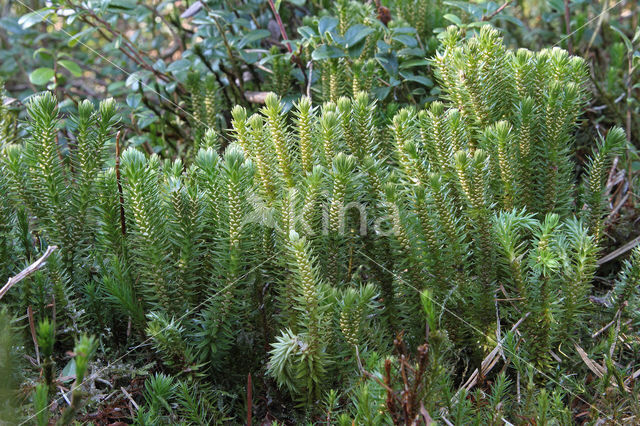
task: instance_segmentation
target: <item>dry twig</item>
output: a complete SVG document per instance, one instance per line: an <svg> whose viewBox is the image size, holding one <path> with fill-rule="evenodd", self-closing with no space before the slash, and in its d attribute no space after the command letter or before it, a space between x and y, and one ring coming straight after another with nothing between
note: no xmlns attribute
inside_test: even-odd
<svg viewBox="0 0 640 426"><path fill-rule="evenodd" d="M476 385L480 377L485 377L497 363L500 357L504 337L483 360L481 364L480 370L475 369L469 378L461 388L464 388L467 392ZM517 323L513 325L510 331L514 332L518 327L530 314L528 311ZM459 392L460 390L456 394L456 399Z"/></svg>
<svg viewBox="0 0 640 426"><path fill-rule="evenodd" d="M498 14L504 10L507 6L511 4L513 0L509 0L511 1L506 2L495 11L492 14L483 16L480 20L484 22L489 21L495 17Z"/></svg>
<svg viewBox="0 0 640 426"><path fill-rule="evenodd" d="M638 236L621 247L608 254L597 261L597 265L599 266L612 260L632 249L636 247L640 242L640 236Z"/></svg>
<svg viewBox="0 0 640 426"><path fill-rule="evenodd" d="M9 291L12 286L26 278L34 273L40 269L44 264L46 260L58 247L54 245L48 247L44 254L37 260L19 273L15 276L10 278L6 284L0 290L0 299Z"/></svg>

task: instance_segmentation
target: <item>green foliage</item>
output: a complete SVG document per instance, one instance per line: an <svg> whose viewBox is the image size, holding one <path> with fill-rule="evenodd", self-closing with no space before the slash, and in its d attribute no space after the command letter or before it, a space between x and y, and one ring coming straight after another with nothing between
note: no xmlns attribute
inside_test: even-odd
<svg viewBox="0 0 640 426"><path fill-rule="evenodd" d="M343 425L436 420L464 424L473 419L491 424L514 418L539 423L570 420L574 400L566 391L610 412L609 400L589 396L599 386L625 388L625 378L633 374L635 342L613 347L619 335L608 338L609 349L589 336L604 325L619 333L636 303L638 250L620 274L609 311L593 309L598 252L604 241L605 179L613 157L620 153L626 137L618 127L608 131L580 171L576 166L575 128L587 101L585 62L556 47L537 52L507 49L498 31L486 25L470 38L454 26L441 33L442 45L432 61L443 99L421 107L382 105L371 76L380 71L368 57L407 43L410 32L376 22L371 5L343 1L336 3L337 20L327 16L312 21L322 42L311 54L350 47L321 63L324 105L302 96L290 111L286 100L271 92L257 114L240 104L230 111L231 131L224 132L219 94L240 89L243 66L233 62L226 83L211 73L192 73L188 78L193 142L191 154L170 159L131 146L122 152L114 134L122 116L111 99L96 108L88 101L78 102L77 111L67 116L50 92L31 99L23 139L2 146L0 189L8 201L2 208L1 273L9 276L53 243L59 246L44 268L17 284L7 296L11 307L33 316L43 375L26 410L42 424L49 413L60 424L70 424L83 408L90 359L99 358L100 372L113 372L123 360L126 378L145 373L144 389L137 389L136 424L242 422L248 409L293 422L329 417ZM50 412L61 349L74 342L75 377L68 407ZM414 2L420 14L405 18L420 28L421 38L440 16L425 16L429 2ZM230 37L218 47L234 52L242 42L207 9L210 26ZM593 366L574 348L590 345L591 356L603 356L603 370ZM274 83L286 95L283 70L289 65L282 61ZM101 333L101 351L97 354L98 341L81 333L85 329ZM600 382L587 381L587 370L595 368Z"/></svg>
<svg viewBox="0 0 640 426"><path fill-rule="evenodd" d="M20 341L17 331L12 323L13 319L5 306L0 311L0 373L4 379L0 384L0 396L2 401L0 404L0 420L4 422L15 422L18 418L17 413L17 409L19 405L18 389L23 377L20 346Z"/></svg>
<svg viewBox="0 0 640 426"><path fill-rule="evenodd" d="M203 76L197 72L191 72L187 78L186 85L189 91L191 98L190 104L191 110L191 124L195 131L194 140L196 143L196 153L201 139L205 137L205 132L209 129L215 132L219 132L220 126L220 121L218 115L221 109L220 92L220 88L213 75L209 74Z"/></svg>
<svg viewBox="0 0 640 426"><path fill-rule="evenodd" d="M427 0L415 5L402 1L389 3L391 10L384 6L375 7L355 1L338 1L329 15L305 19L297 32L302 36L299 42L303 50L308 50L320 75L318 91L323 101L336 102L340 96L355 96L360 90L381 100L401 98L412 103L423 103L432 94L433 82L429 75L419 74L419 67L427 64L423 57L433 54L437 43L433 33L434 29L443 25L442 12L444 6ZM405 13L417 6L422 14ZM436 13L426 13L430 6L436 7Z"/></svg>
<svg viewBox="0 0 640 426"><path fill-rule="evenodd" d="M630 258L624 264L614 288L613 299L613 306L617 309L630 312L638 312L635 308L638 302L637 298L638 286L640 283L640 248L634 249Z"/></svg>
<svg viewBox="0 0 640 426"><path fill-rule="evenodd" d="M0 141L2 141L2 145L12 143L17 137L17 124L16 115L10 109L10 100L5 95L4 85L0 79Z"/></svg>
<svg viewBox="0 0 640 426"><path fill-rule="evenodd" d="M63 412L61 416L56 423L57 426L62 425L67 425L71 424L82 403L83 395L81 387L87 372L88 364L94 354L97 344L96 339L92 336L82 335L76 342L74 349L75 371L75 379L72 386L71 397L71 403Z"/></svg>
<svg viewBox="0 0 640 426"><path fill-rule="evenodd" d="M33 396L34 409L37 413L36 417L36 421L39 426L45 426L49 424L48 399L48 385L41 383L36 386Z"/></svg>
<svg viewBox="0 0 640 426"><path fill-rule="evenodd" d="M37 329L37 344L40 346L44 360L43 365L43 370L46 386L53 386L54 363L53 358L53 349L55 338L55 332L54 325L50 323L46 317L43 321L39 322Z"/></svg>
<svg viewBox="0 0 640 426"><path fill-rule="evenodd" d="M290 59L287 55L281 54L276 46L272 46L268 53L273 57L272 62L272 71L270 91L275 93L280 96L285 96L290 90L292 80L291 75L293 71L293 65Z"/></svg>

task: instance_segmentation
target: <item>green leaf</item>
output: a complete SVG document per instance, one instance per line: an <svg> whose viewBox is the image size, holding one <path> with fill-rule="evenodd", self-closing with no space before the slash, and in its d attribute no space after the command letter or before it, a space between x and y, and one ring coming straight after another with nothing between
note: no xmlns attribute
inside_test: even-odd
<svg viewBox="0 0 640 426"><path fill-rule="evenodd" d="M138 93L132 93L127 96L126 101L127 104L130 108L135 109L140 105L142 98L142 96Z"/></svg>
<svg viewBox="0 0 640 426"><path fill-rule="evenodd" d="M519 19L511 15L507 14L498 14L491 20L501 20L509 22L521 28L525 28L525 24ZM483 23L487 24L487 21Z"/></svg>
<svg viewBox="0 0 640 426"><path fill-rule="evenodd" d="M250 50L240 50L239 52L240 56L243 60L249 64L251 64L256 63L259 59L260 61L261 56L260 52L258 52L254 50L248 51Z"/></svg>
<svg viewBox="0 0 640 426"><path fill-rule="evenodd" d="M462 21L461 20L458 16L451 14L446 14L442 17L445 19L453 23L458 26L460 26L462 25Z"/></svg>
<svg viewBox="0 0 640 426"><path fill-rule="evenodd" d="M413 47L417 46L417 41L414 37L407 35L403 34L393 35L393 39L409 47Z"/></svg>
<svg viewBox="0 0 640 426"><path fill-rule="evenodd" d="M20 17L18 21L19 25L21 25L23 29L29 28L32 26L45 21L53 14L52 8L45 8L26 14Z"/></svg>
<svg viewBox="0 0 640 426"><path fill-rule="evenodd" d="M29 80L35 85L43 85L49 82L54 76L54 70L51 68L43 67L35 70L29 75Z"/></svg>
<svg viewBox="0 0 640 426"><path fill-rule="evenodd" d="M67 43L69 47L72 47L76 45L80 40L83 36L88 35L93 33L97 28L93 27L95 28L88 28L84 30L77 33L70 37Z"/></svg>
<svg viewBox="0 0 640 426"><path fill-rule="evenodd" d="M391 91L391 87L385 86L381 86L383 87L378 87L373 89L373 91L375 95L378 100L383 100L388 96Z"/></svg>
<svg viewBox="0 0 640 426"><path fill-rule="evenodd" d="M417 34L417 30L415 28L411 27L399 27L391 29L392 34Z"/></svg>
<svg viewBox="0 0 640 426"><path fill-rule="evenodd" d="M159 59L153 64L152 68L163 73L167 71L167 67L164 61L160 59Z"/></svg>
<svg viewBox="0 0 640 426"><path fill-rule="evenodd" d="M311 27L307 26L302 26L297 28L297 32L304 38L302 39L311 39L318 35L315 32Z"/></svg>
<svg viewBox="0 0 640 426"><path fill-rule="evenodd" d="M380 54L387 54L389 51L391 47L391 46L382 40L378 40L376 44L377 50L378 50Z"/></svg>
<svg viewBox="0 0 640 426"><path fill-rule="evenodd" d="M346 41L346 47L348 48L355 45L366 37L374 31L374 29L361 24L357 24L349 28L346 32L344 37Z"/></svg>
<svg viewBox="0 0 640 426"><path fill-rule="evenodd" d="M142 81L150 75L150 71L143 70L141 71L137 71L129 75L129 76L126 80L126 86L131 87L132 90L138 90L140 85L146 86Z"/></svg>
<svg viewBox="0 0 640 426"><path fill-rule="evenodd" d="M39 55L42 55L45 60L50 60L52 59L52 55L49 50L43 47L38 49L32 55L34 59Z"/></svg>
<svg viewBox="0 0 640 426"><path fill-rule="evenodd" d="M108 85L107 88L108 92L115 94L112 92L117 92L126 87L126 83L123 81L117 81Z"/></svg>
<svg viewBox="0 0 640 426"><path fill-rule="evenodd" d="M623 41L627 50L627 52L629 52L633 51L633 47L631 41L622 30L614 26L609 27L619 34Z"/></svg>
<svg viewBox="0 0 640 426"><path fill-rule="evenodd" d="M79 65L72 61L68 60L59 60L58 63L69 71L72 75L76 77L80 77L82 74L82 70Z"/></svg>
<svg viewBox="0 0 640 426"><path fill-rule="evenodd" d="M411 74L409 73L400 72L400 74L405 80L412 81L416 82L428 87L432 87L433 85L433 81L429 78L425 76Z"/></svg>
<svg viewBox="0 0 640 426"><path fill-rule="evenodd" d="M167 67L167 71L172 72L178 72L183 71L189 68L191 64L190 60L184 59L180 59L173 62Z"/></svg>
<svg viewBox="0 0 640 426"><path fill-rule="evenodd" d="M250 32L245 36L243 38L244 44L246 44L259 40L263 39L271 35L270 31L265 29L258 29Z"/></svg>
<svg viewBox="0 0 640 426"><path fill-rule="evenodd" d="M563 0L549 0L549 5L550 3L551 7L557 11L563 11L564 7L564 3Z"/></svg>
<svg viewBox="0 0 640 426"><path fill-rule="evenodd" d="M412 57L423 58L427 56L427 54L424 49L423 49L419 47L415 47L411 48L407 47L397 51L397 55L400 57Z"/></svg>
<svg viewBox="0 0 640 426"><path fill-rule="evenodd" d="M136 8L137 6L137 1L135 0L110 0L108 3L108 8L112 9L121 10L132 10Z"/></svg>
<svg viewBox="0 0 640 426"><path fill-rule="evenodd" d="M338 19L331 17L325 16L320 19L318 23L318 32L322 37L326 32L330 32L337 27L338 23Z"/></svg>
<svg viewBox="0 0 640 426"><path fill-rule="evenodd" d="M141 116L138 122L138 125L139 129L144 129L151 125L152 124L158 121L159 118L154 114L150 111L149 110L148 114L141 114Z"/></svg>
<svg viewBox="0 0 640 426"><path fill-rule="evenodd" d="M399 68L397 56L392 52L382 55L376 55L376 59L384 69L390 76L396 76L398 73L398 68Z"/></svg>
<svg viewBox="0 0 640 426"><path fill-rule="evenodd" d="M335 58L344 57L345 55L344 51L334 46L320 45L312 53L312 59L317 61L318 60L326 59L331 58Z"/></svg>
<svg viewBox="0 0 640 426"><path fill-rule="evenodd" d="M6 17L2 17L4 18L0 18L0 27L10 33L20 36L25 35L29 33L29 31L25 29L19 24L18 25L17 19Z"/></svg>
<svg viewBox="0 0 640 426"><path fill-rule="evenodd" d="M414 60L410 60L402 62L400 66L401 69L405 69L414 67L419 66L426 66L430 63L428 59L412 59Z"/></svg>
<svg viewBox="0 0 640 426"><path fill-rule="evenodd" d="M133 136L128 139L128 143L132 146L136 147L141 145L147 142L151 142L149 136L145 134L146 135L139 135Z"/></svg>
<svg viewBox="0 0 640 426"><path fill-rule="evenodd" d="M75 359L71 359L65 366L62 371L60 377L62 378L66 381L70 381L76 378L76 364Z"/></svg>
<svg viewBox="0 0 640 426"><path fill-rule="evenodd" d="M631 72L633 73L633 72L640 64L640 52L636 51L635 51L632 57L632 68L633 68Z"/></svg>

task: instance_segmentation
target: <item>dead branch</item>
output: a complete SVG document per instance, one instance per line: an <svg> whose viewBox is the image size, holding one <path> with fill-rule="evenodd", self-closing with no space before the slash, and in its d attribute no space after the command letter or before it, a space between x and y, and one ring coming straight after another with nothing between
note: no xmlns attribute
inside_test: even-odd
<svg viewBox="0 0 640 426"><path fill-rule="evenodd" d="M499 360L504 338L503 338L483 360L481 364L480 370L475 369L465 384L461 387L468 391L477 384L478 379L487 375ZM529 312L513 325L510 331L514 332L518 327L530 314ZM459 392L460 390L456 394L456 399Z"/></svg>
<svg viewBox="0 0 640 426"><path fill-rule="evenodd" d="M16 275L16 276L9 278L8 282L0 290L0 299L9 291L12 286L31 275L40 269L44 264L47 259L58 247L54 245L48 247L44 254L40 258Z"/></svg>
<svg viewBox="0 0 640 426"><path fill-rule="evenodd" d="M483 22L489 21L492 19L498 14L503 11L506 7L512 3L512 0L511 0L507 2L506 2L490 15L486 15L481 18L481 21L485 21Z"/></svg>
<svg viewBox="0 0 640 426"><path fill-rule="evenodd" d="M640 235L623 246L615 250L597 261L597 265L599 266L612 260L632 249L636 247L640 242Z"/></svg>

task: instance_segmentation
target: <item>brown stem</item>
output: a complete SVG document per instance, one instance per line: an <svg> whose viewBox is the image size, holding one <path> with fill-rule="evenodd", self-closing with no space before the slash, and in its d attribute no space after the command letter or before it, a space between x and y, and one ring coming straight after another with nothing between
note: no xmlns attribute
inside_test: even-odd
<svg viewBox="0 0 640 426"><path fill-rule="evenodd" d="M570 0L564 0L564 18L565 28L567 36L567 49L570 55L573 55L573 45L571 33L570 17L570 13L569 4Z"/></svg>
<svg viewBox="0 0 640 426"><path fill-rule="evenodd" d="M271 9L275 17L280 30L281 35L287 48L288 52L292 54L291 60L298 66L302 73L305 80L305 86L309 80L305 72L304 67L300 58L300 51L298 54L294 54L293 50L290 44L286 31L279 14L275 7L273 0L268 0Z"/></svg>
<svg viewBox="0 0 640 426"><path fill-rule="evenodd" d="M33 341L36 355L36 359L38 366L40 363L39 346L37 341L37 337L35 329L35 322L31 305L28 305L27 310L27 314L32 341Z"/></svg>
<svg viewBox="0 0 640 426"><path fill-rule="evenodd" d="M278 12L275 7L273 0L268 0L268 2L273 13L275 17L277 23L280 29L281 35L285 41L284 45L285 44L289 52L289 53L293 53L293 51L290 45L290 43L286 42L289 40L285 29L280 16Z"/></svg>
<svg viewBox="0 0 640 426"><path fill-rule="evenodd" d="M381 380L376 376L364 369L363 364L362 366L362 361L359 354L359 350L357 346L355 346L357 364L360 371L365 376L374 380L388 392L393 393L393 389L386 383Z"/></svg>
<svg viewBox="0 0 640 426"><path fill-rule="evenodd" d="M488 15L484 15L481 20L482 21L489 21L492 19L501 12L509 5L511 4L513 0L510 0L505 3L501 6L495 11L492 14Z"/></svg>

